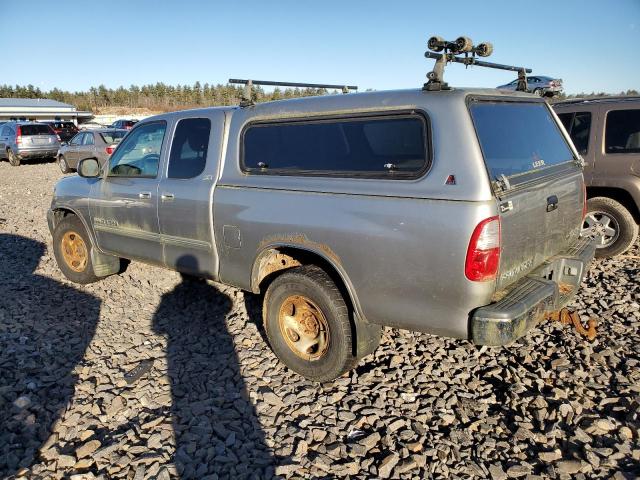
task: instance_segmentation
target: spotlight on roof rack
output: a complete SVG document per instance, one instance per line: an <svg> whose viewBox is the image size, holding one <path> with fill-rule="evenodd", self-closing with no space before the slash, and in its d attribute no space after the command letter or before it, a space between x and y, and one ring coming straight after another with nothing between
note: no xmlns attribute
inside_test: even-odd
<svg viewBox="0 0 640 480"><path fill-rule="evenodd" d="M493 45L487 41L474 46L470 38L462 36L453 41L448 41L438 36L429 37L427 45L429 51L425 52L425 57L437 60L433 70L427 74L428 82L424 84L423 90L432 91L446 90L450 88L443 78L445 66L449 63L462 63L467 67L472 65L518 72L518 85L516 90L523 91L528 91L526 74L533 72L529 68L500 64L477 60L477 57L487 57L493 53Z"/></svg>

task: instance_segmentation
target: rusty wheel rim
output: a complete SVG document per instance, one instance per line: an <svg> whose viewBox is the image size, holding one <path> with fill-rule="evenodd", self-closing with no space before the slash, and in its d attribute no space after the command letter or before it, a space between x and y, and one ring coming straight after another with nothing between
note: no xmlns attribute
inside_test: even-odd
<svg viewBox="0 0 640 480"><path fill-rule="evenodd" d="M308 298L302 295L295 295L287 297L280 308L278 318L280 331L287 345L294 354L308 361L314 361L320 359L326 354L329 343L329 329L327 320L319 307Z"/></svg>
<svg viewBox="0 0 640 480"><path fill-rule="evenodd" d="M86 245L81 236L76 231L68 231L63 236L61 242L61 250L65 262L69 268L76 272L83 272L86 267L88 255Z"/></svg>

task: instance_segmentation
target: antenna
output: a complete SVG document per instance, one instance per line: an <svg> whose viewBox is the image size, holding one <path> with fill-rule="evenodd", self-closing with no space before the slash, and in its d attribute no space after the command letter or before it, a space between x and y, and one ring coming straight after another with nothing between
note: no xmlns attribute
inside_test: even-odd
<svg viewBox="0 0 640 480"><path fill-rule="evenodd" d="M359 87L350 85L322 84L308 83L271 81L244 79L229 79L228 84L238 84L245 85L244 93L240 105L242 107L250 106L254 104L252 100L252 89L253 85L278 86L305 88L332 89L337 89L341 90L343 94L347 94L351 90L357 90Z"/></svg>
<svg viewBox="0 0 640 480"><path fill-rule="evenodd" d="M487 41L474 46L472 40L467 37L460 37L453 41L447 41L435 35L428 40L427 47L429 51L425 52L425 57L437 60L433 70L427 74L428 82L424 84L423 90L432 91L448 90L450 88L443 78L445 66L449 63L460 63L468 67L474 65L484 67L518 72L518 84L516 90L528 92L528 87L526 74L533 71L528 68L495 63L478 60L476 57L487 57L493 53L493 45Z"/></svg>

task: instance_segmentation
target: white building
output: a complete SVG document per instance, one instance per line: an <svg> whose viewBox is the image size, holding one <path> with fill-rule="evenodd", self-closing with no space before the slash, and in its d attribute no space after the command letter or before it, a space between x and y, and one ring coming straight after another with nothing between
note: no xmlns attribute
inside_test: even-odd
<svg viewBox="0 0 640 480"><path fill-rule="evenodd" d="M76 125L80 122L90 120L93 116L92 112L79 111L72 105L48 99L0 98L0 122L12 120L25 121L73 121Z"/></svg>

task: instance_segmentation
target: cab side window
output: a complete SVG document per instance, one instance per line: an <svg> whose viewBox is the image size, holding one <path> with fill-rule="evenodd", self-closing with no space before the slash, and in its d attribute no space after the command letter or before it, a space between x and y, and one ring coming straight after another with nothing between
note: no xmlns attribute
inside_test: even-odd
<svg viewBox="0 0 640 480"><path fill-rule="evenodd" d="M627 110L616 110L608 112L606 120L605 145L606 153L640 153L640 109L631 109Z"/></svg>
<svg viewBox="0 0 640 480"><path fill-rule="evenodd" d="M78 145L82 144L83 138L85 134L83 133L79 133L73 137L70 143L72 145Z"/></svg>
<svg viewBox="0 0 640 480"><path fill-rule="evenodd" d="M157 176L162 145L166 129L166 121L157 121L155 122L145 123L134 129L128 134L111 157L109 165L109 176L136 177L153 178Z"/></svg>
<svg viewBox="0 0 640 480"><path fill-rule="evenodd" d="M93 145L95 144L93 134L91 133L85 133L84 139L82 143L84 145Z"/></svg>
<svg viewBox="0 0 640 480"><path fill-rule="evenodd" d="M181 120L177 124L172 144L167 174L168 178L186 179L195 177L201 174L204 170L206 163L207 153L211 128L211 123L209 119L203 118L190 118Z"/></svg>

